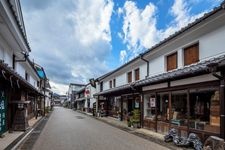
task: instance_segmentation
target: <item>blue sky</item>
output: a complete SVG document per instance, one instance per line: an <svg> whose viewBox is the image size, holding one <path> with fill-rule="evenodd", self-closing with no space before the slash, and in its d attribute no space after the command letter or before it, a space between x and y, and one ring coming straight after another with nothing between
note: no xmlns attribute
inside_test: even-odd
<svg viewBox="0 0 225 150"><path fill-rule="evenodd" d="M23 0L21 2L28 39L32 49L31 58L39 64L44 67L48 77L52 86L52 90L62 94L66 92L69 83L87 83L88 79L92 78L96 78L120 66L157 43L202 15L220 4L223 0L134 0L132 1L118 0L57 0L39 1Z"/></svg>

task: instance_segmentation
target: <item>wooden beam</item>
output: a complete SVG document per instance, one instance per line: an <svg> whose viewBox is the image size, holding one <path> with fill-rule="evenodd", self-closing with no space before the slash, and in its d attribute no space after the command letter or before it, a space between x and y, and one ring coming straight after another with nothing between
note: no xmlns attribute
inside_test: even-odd
<svg viewBox="0 0 225 150"><path fill-rule="evenodd" d="M187 121L188 123L187 130L188 135L189 133L190 119L190 92L188 88L187 93Z"/></svg>
<svg viewBox="0 0 225 150"><path fill-rule="evenodd" d="M225 87L225 72L223 69L221 72L221 76L223 76L223 78L220 82L220 134L221 138L225 139L225 101L224 96L225 90L224 85Z"/></svg>
<svg viewBox="0 0 225 150"><path fill-rule="evenodd" d="M169 95L169 129L171 127L171 123L172 113L172 92L170 90Z"/></svg>
<svg viewBox="0 0 225 150"><path fill-rule="evenodd" d="M141 94L140 99L140 107L141 115L140 113L141 117L140 115L141 121L141 127L145 126L144 125L144 96L145 95Z"/></svg>
<svg viewBox="0 0 225 150"><path fill-rule="evenodd" d="M158 118L158 114L157 103L158 105L157 93L155 93L155 117L156 115L155 124L155 130L157 133L157 126Z"/></svg>
<svg viewBox="0 0 225 150"><path fill-rule="evenodd" d="M123 97L121 95L121 121L123 121Z"/></svg>

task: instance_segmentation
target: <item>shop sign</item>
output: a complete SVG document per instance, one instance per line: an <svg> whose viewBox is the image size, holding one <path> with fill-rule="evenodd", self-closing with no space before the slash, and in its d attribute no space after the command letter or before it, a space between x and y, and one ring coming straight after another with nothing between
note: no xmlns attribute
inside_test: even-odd
<svg viewBox="0 0 225 150"><path fill-rule="evenodd" d="M156 99L154 98L150 98L150 107L156 107Z"/></svg>
<svg viewBox="0 0 225 150"><path fill-rule="evenodd" d="M88 97L90 97L90 90L88 89L85 90L85 95Z"/></svg>
<svg viewBox="0 0 225 150"><path fill-rule="evenodd" d="M139 108L139 99L137 97L135 100L135 108Z"/></svg>
<svg viewBox="0 0 225 150"><path fill-rule="evenodd" d="M6 130L6 102L4 92L1 92L0 99L0 135L4 133Z"/></svg>

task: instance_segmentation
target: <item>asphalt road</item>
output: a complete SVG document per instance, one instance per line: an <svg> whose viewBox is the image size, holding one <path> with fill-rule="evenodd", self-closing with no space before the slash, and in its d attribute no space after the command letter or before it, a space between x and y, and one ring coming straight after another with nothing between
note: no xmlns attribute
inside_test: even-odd
<svg viewBox="0 0 225 150"><path fill-rule="evenodd" d="M56 107L36 142L33 147L33 149L38 150L163 150L167 148L139 137L116 128L95 119L90 117L73 111L74 110L67 109L60 107Z"/></svg>

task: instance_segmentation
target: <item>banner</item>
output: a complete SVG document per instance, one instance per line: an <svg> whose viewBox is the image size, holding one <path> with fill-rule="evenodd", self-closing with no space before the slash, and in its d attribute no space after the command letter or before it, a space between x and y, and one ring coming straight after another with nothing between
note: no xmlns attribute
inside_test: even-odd
<svg viewBox="0 0 225 150"><path fill-rule="evenodd" d="M6 130L6 100L5 95L3 91L1 91L0 100L0 135L4 133Z"/></svg>

